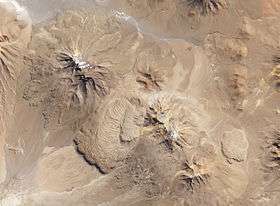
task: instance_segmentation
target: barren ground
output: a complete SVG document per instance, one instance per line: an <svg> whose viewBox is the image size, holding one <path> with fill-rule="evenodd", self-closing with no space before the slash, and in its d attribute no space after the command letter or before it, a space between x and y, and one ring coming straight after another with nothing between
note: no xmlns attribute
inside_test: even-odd
<svg viewBox="0 0 280 206"><path fill-rule="evenodd" d="M23 0L17 1L26 8L26 11L11 1L0 0L0 205L7 206L153 206L239 205L278 206L280 199L280 4L273 0L214 0L208 1L160 0L64 1L43 1Z"/></svg>

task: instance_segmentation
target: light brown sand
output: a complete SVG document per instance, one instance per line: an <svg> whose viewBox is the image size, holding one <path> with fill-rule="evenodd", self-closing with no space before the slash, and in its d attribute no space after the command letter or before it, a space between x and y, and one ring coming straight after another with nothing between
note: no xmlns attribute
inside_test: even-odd
<svg viewBox="0 0 280 206"><path fill-rule="evenodd" d="M280 161L280 131L279 60L279 46L280 21L271 5L276 3L272 1L229 1L221 3L218 10L210 10L205 15L196 7L192 7L182 0L118 0L114 1L98 1L94 7L81 9L70 3L65 8L73 8L50 19L56 12L50 2L43 1L41 5L47 9L42 14L34 1L21 2L29 9L34 22L31 34L31 23L28 18L20 22L15 16L15 9L7 13L7 8L1 5L0 38L1 59L0 70L0 205L8 206L113 205L117 206L172 205L278 205L280 200ZM66 56L76 59L76 66L60 59ZM65 2L59 1L56 9L65 7ZM47 21L37 23L46 17Z"/></svg>

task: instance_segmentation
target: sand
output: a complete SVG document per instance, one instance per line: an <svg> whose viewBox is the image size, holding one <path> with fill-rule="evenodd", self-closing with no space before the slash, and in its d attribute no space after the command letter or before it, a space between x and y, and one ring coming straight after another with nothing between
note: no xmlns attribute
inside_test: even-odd
<svg viewBox="0 0 280 206"><path fill-rule="evenodd" d="M76 1L38 1L27 0L18 2L1 0L0 5L0 95L0 206L67 206L78 205L109 206L230 205L278 205L280 200L280 164L279 160L280 150L279 74L280 62L279 43L280 27L279 6L276 1L205 1L206 5L182 0L149 0L81 1L78 6Z"/></svg>

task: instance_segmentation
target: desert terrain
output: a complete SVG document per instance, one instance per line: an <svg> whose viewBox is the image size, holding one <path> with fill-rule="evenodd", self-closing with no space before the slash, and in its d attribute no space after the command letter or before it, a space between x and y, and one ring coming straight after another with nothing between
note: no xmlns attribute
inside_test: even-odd
<svg viewBox="0 0 280 206"><path fill-rule="evenodd" d="M40 0L0 0L0 206L209 206L278 206L280 201L280 2L276 0L83 0Z"/></svg>

